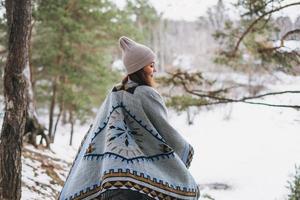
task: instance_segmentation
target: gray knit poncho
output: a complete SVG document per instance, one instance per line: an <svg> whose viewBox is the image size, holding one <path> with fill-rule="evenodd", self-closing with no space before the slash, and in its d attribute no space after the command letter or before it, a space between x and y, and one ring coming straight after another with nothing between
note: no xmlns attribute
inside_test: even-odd
<svg viewBox="0 0 300 200"><path fill-rule="evenodd" d="M99 109L95 120L82 142L82 143L66 181L59 198L60 200L83 199L92 199L98 196L107 190L120 189L126 189L140 192L146 194L154 199L175 199L196 200L199 196L199 190L195 181L188 170L193 154L193 148L169 123L167 119L167 110L162 98L156 90L148 86L137 86L133 81L125 90L115 87L113 91L109 94Z"/></svg>

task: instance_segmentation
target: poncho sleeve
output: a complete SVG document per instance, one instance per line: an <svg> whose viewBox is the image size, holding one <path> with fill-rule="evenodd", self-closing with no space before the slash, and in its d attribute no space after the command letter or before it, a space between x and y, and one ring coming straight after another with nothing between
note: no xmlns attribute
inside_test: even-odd
<svg viewBox="0 0 300 200"><path fill-rule="evenodd" d="M193 148L181 135L176 129L172 127L168 120L167 111L164 101L160 94L154 89L148 86L139 86L136 90L135 94L137 95L140 100L145 113L153 126L164 139L166 141L167 145L171 147L180 158L187 168L189 167L193 157L194 152Z"/></svg>

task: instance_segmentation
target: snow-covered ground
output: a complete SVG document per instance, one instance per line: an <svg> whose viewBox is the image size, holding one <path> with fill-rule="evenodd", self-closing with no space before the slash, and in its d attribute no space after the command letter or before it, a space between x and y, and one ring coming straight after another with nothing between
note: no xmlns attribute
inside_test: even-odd
<svg viewBox="0 0 300 200"><path fill-rule="evenodd" d="M200 184L221 183L229 185L232 189L224 190L215 190L203 189L202 194L208 193L214 198L218 200L254 200L268 200L283 199L287 192L286 188L290 173L293 173L295 163L300 164L300 112L295 111L241 104L236 104L231 107L223 108L224 113L217 109L203 113L196 117L193 126L189 126L185 125L185 117L173 115L172 120L175 127L182 132L187 139L195 148L195 156L190 170L196 179ZM228 115L230 109L230 119L227 119Z"/></svg>
<svg viewBox="0 0 300 200"><path fill-rule="evenodd" d="M184 115L178 116L172 114L172 121L175 127L183 133L187 140L191 142L195 148L195 156L190 170L200 184L219 183L223 183L229 185L231 189L225 190L210 190L207 188L202 191L202 194L208 193L212 197L218 200L274 200L285 199L288 192L286 186L290 174L294 173L294 168L295 164L300 164L300 112L293 109L269 107L236 103L223 107L200 113L195 117L193 126L188 126L184 123L185 119ZM300 77L291 77L280 73L276 76L285 81L279 81L275 84L265 85L269 89L276 91L299 89L300 83ZM270 102L280 104L300 104L300 94L294 94L277 97L271 97L265 99Z"/></svg>
<svg viewBox="0 0 300 200"><path fill-rule="evenodd" d="M194 147L195 151L194 159L190 168L191 172L202 188L202 196L208 195L217 200L282 200L287 198L287 182L294 171L295 164L300 165L300 111L287 108L279 108L245 104L241 103L236 103L213 108L209 110L204 109L195 117L193 125L189 126L186 122L186 112L179 115L174 111L170 111L169 115L171 122ZM57 157L67 162L72 161L83 136L89 128L89 122L85 125L79 125L75 126L74 143L73 147L67 147L69 140L69 126L60 126L55 142L51 147ZM271 91L294 90L299 90L300 84L300 77L293 77L280 73L276 73L276 80L271 83L265 83L265 86ZM300 104L300 94L290 94L277 97L271 97L265 98L268 102L282 104ZM32 199L35 192L23 186L23 200ZM23 179L25 183L31 184L28 177L32 177L29 167L23 167ZM208 186L217 183L228 185L229 189L224 190L220 189L214 189ZM45 177L41 177L45 182L50 181ZM39 179L39 175L34 178ZM52 187L56 189L59 187Z"/></svg>
<svg viewBox="0 0 300 200"><path fill-rule="evenodd" d="M239 103L235 103L200 113L195 117L193 126L187 126L185 122L186 117L184 115L178 116L172 112L171 120L173 124L186 138L195 147L195 156L190 170L198 182L203 185L214 183L221 183L229 185L230 189L224 190L211 190L208 188L202 189L202 194L208 194L216 200L273 200L286 199L288 191L286 187L289 177L294 171L295 164L300 164L300 112L293 109L269 107ZM279 81L275 84L265 85L268 88L275 91L290 90L299 90L300 82L300 77L292 77L279 73L276 77L283 81ZM280 104L293 104L295 105L300 103L300 94L294 94L292 95L285 95L278 97L269 97L265 99L270 102Z"/></svg>

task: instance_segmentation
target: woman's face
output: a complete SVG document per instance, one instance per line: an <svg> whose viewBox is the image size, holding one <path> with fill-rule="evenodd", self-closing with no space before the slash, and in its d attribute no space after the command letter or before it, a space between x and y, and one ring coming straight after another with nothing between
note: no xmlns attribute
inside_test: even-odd
<svg viewBox="0 0 300 200"><path fill-rule="evenodd" d="M153 75L155 71L156 73L155 64L153 61L152 63L148 65L143 68L144 71L146 76L148 77L148 76L152 78L153 78Z"/></svg>
<svg viewBox="0 0 300 200"><path fill-rule="evenodd" d="M155 71L156 72L155 64L153 61L152 63L144 67L143 69L147 84L150 86L154 86L154 81L153 76Z"/></svg>

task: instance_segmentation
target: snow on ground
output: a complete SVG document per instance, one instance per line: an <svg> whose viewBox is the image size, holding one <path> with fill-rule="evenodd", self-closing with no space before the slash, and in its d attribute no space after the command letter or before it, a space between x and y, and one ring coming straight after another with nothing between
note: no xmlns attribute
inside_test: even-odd
<svg viewBox="0 0 300 200"><path fill-rule="evenodd" d="M299 111L287 110L249 105L239 103L223 109L231 109L230 120L218 109L203 113L196 117L193 126L189 126L185 125L185 116L180 116L172 115L172 122L176 128L180 131L195 148L195 156L192 165L190 169L199 184L218 183L223 183L228 185L232 188L228 190L203 190L202 194L207 193L214 198L218 200L254 200L267 200L284 199L283 196L288 193L285 187L289 178L289 174L293 172L295 163L300 164L300 122L296 121L300 116Z"/></svg>
<svg viewBox="0 0 300 200"><path fill-rule="evenodd" d="M204 109L195 117L193 125L189 126L186 122L186 112L179 115L173 111L169 112L171 122L178 130L195 148L195 154L190 170L202 189L202 197L209 196L217 200L281 200L286 199L288 191L286 187L291 174L294 173L294 164L300 165L300 112L289 108L279 108L239 103L216 107L208 110ZM75 128L73 147L68 147L70 129L69 125L59 127L55 142L51 147L52 151L36 150L30 146L26 146L30 153L44 154L50 156L50 161L37 160L29 160L30 154L23 155L23 171L22 200L37 199L56 199L50 197L54 190L60 191L61 185L52 183L53 179L49 179L52 167L54 172L59 176L58 181L64 180L82 139L89 127L90 122L83 125L77 124ZM293 90L299 90L300 77L293 77L277 72L275 81L265 85L270 91ZM273 103L281 103L300 104L300 94L290 94L279 97L269 97L264 99ZM214 189L210 186L217 183L230 186L227 190ZM243 80L244 78L235 74L235 80Z"/></svg>
<svg viewBox="0 0 300 200"><path fill-rule="evenodd" d="M171 112L171 122L195 148L195 156L190 170L199 184L221 183L229 185L232 189L224 190L211 190L208 188L202 189L202 195L207 193L216 200L254 200L274 200L285 199L288 192L286 186L290 174L294 173L294 168L295 164L300 165L300 112L292 109L284 108L278 108L238 103L213 109L209 111L199 113L194 120L194 125L190 126L186 126L186 115L177 116L175 112ZM285 80L285 85L281 81L279 85L267 85L268 88L276 91L287 90L294 90L299 89L300 81L300 77L295 78L282 74L276 74ZM268 101L275 103L299 104L300 100L300 94L293 94L279 97L268 97Z"/></svg>
<svg viewBox="0 0 300 200"><path fill-rule="evenodd" d="M53 200L57 199L58 194L64 182L69 171L71 165L71 161L69 162L64 159L62 155L57 154L50 150L40 147L37 149L32 146L28 144L24 146L22 154L22 195L21 199L28 200L38 200L42 199ZM66 150L69 148L65 148Z"/></svg>

